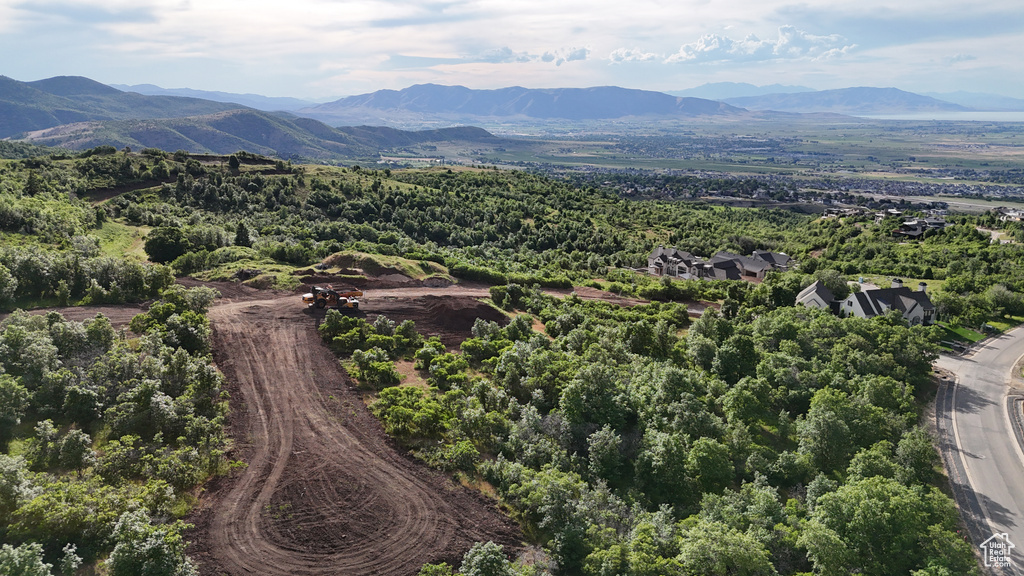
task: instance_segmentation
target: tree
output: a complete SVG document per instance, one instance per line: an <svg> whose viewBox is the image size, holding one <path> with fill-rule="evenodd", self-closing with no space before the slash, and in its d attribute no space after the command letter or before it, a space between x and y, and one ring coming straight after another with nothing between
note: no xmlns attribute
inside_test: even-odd
<svg viewBox="0 0 1024 576"><path fill-rule="evenodd" d="M451 566L446 563L441 563L439 564L427 564L423 565L417 575L418 576L453 576L453 571Z"/></svg>
<svg viewBox="0 0 1024 576"><path fill-rule="evenodd" d="M239 222L236 232L233 244L237 246L250 247L252 244L249 229L244 222Z"/></svg>
<svg viewBox="0 0 1024 576"><path fill-rule="evenodd" d="M853 457L847 470L849 480L857 480L877 476L892 478L896 477L897 467L892 458L893 447L890 442L883 440L868 448L863 449Z"/></svg>
<svg viewBox="0 0 1024 576"><path fill-rule="evenodd" d="M114 531L113 539L116 544L106 563L111 576L195 576L199 573L185 553L186 543L181 533L187 526L179 521L169 525L153 526L144 511L138 510L124 513L118 521Z"/></svg>
<svg viewBox="0 0 1024 576"><path fill-rule="evenodd" d="M16 293L18 286L18 281L11 273L9 269L0 263L0 308L8 305L13 299Z"/></svg>
<svg viewBox="0 0 1024 576"><path fill-rule="evenodd" d="M0 574L7 576L51 576L51 565L43 562L43 547L37 543L29 543L14 547L6 543L0 549Z"/></svg>
<svg viewBox="0 0 1024 576"><path fill-rule="evenodd" d="M694 442L687 456L686 468L689 475L696 479L700 485L703 492L719 493L732 481L734 473L728 447L714 439L703 437Z"/></svg>
<svg viewBox="0 0 1024 576"><path fill-rule="evenodd" d="M680 552L676 558L686 576L777 576L777 572L771 562L771 558L764 546L750 535L739 531L719 522L702 520L682 531L679 538Z"/></svg>
<svg viewBox="0 0 1024 576"><path fill-rule="evenodd" d="M69 470L76 470L80 474L83 469L95 463L95 454L91 448L92 441L89 435L78 429L72 429L60 441L58 456L58 463L60 467Z"/></svg>
<svg viewBox="0 0 1024 576"><path fill-rule="evenodd" d="M836 270L819 268L814 271L813 276L814 280L821 282L833 295L837 301L845 300L850 292L850 288L845 278Z"/></svg>
<svg viewBox="0 0 1024 576"><path fill-rule="evenodd" d="M465 553L459 572L464 576L513 576L512 565L504 554L502 546L490 541L486 543L476 543Z"/></svg>
<svg viewBox="0 0 1024 576"><path fill-rule="evenodd" d="M959 519L954 503L935 488L907 487L892 479L875 476L851 482L819 497L799 544L806 547L817 572L826 575L860 573L873 576L904 574L933 565L941 565L955 574L976 573L976 563L970 545L953 535Z"/></svg>
<svg viewBox="0 0 1024 576"><path fill-rule="evenodd" d="M22 457L11 457L0 453L0 525L6 525L9 515L20 506L23 501L31 497L33 490L27 474L26 463Z"/></svg>
<svg viewBox="0 0 1024 576"><path fill-rule="evenodd" d="M228 165L231 171L236 172L239 170L240 165L240 161L236 155L233 154L229 156Z"/></svg>
<svg viewBox="0 0 1024 576"><path fill-rule="evenodd" d="M809 455L813 464L819 471L828 472L838 469L845 468L847 460L856 446L852 431L848 422L852 417L852 407L846 394L830 388L825 388L818 391L812 399L811 407L804 419L798 422L799 452Z"/></svg>
<svg viewBox="0 0 1024 576"><path fill-rule="evenodd" d="M18 380L8 374L0 374L0 449L4 449L10 439L14 429L21 421L29 404L30 393Z"/></svg>
<svg viewBox="0 0 1024 576"><path fill-rule="evenodd" d="M724 380L733 385L743 377L755 375L759 357L751 337L744 335L735 335L730 337L718 348L713 363L713 370Z"/></svg>
<svg viewBox="0 0 1024 576"><path fill-rule="evenodd" d="M59 564L61 573L67 576L74 574L77 569L82 565L82 558L77 555L77 548L75 544L68 543L62 550L64 554L62 556Z"/></svg>
<svg viewBox="0 0 1024 576"><path fill-rule="evenodd" d="M935 449L935 445L927 431L919 427L914 427L903 434L896 448L897 478L906 483L914 481L926 483L930 482L936 474L935 469L939 462L939 456Z"/></svg>
<svg viewBox="0 0 1024 576"><path fill-rule="evenodd" d="M1024 299L1018 294L1012 291L1003 284L994 284L985 291L985 296L993 309L999 316L1020 314L1024 309Z"/></svg>
<svg viewBox="0 0 1024 576"><path fill-rule="evenodd" d="M589 464L589 471L592 477L604 479L613 484L619 480L621 472L623 458L620 452L621 438L610 426L606 425L603 428L591 434L588 440Z"/></svg>
<svg viewBox="0 0 1024 576"><path fill-rule="evenodd" d="M159 227L154 229L148 234L144 244L144 249L152 262L163 263L170 262L189 251L191 246L183 231L177 227Z"/></svg>

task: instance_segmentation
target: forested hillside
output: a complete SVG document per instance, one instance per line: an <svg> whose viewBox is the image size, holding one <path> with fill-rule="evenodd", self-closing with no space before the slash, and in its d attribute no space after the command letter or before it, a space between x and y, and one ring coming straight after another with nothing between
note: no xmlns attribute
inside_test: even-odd
<svg viewBox="0 0 1024 576"><path fill-rule="evenodd" d="M491 284L490 301L510 315L504 323L479 321L458 350L416 333L414 325L328 313L319 331L374 399L372 409L390 435L421 459L494 496L523 527L529 545L542 548L541 561L515 564L494 556L503 571L568 574L968 574L978 570L969 544L957 533L958 517L929 434L921 425L933 388L930 370L945 328L908 326L897 313L866 320L793 307L797 292L817 278L838 292L863 273L926 281L942 313L958 328L1020 315L1024 252L1019 244L995 244L975 226L998 224L990 217L951 216L951 226L914 242L892 237L893 221L829 220L778 210L731 209L694 202L634 201L546 177L516 171L435 169L400 171L302 166L241 153L226 157L105 149L22 158L27 149L14 148L0 168L0 309L144 301L146 310L120 330L103 318L74 323L57 315L11 314L0 327L0 469L0 534L9 545L0 554L62 562L106 560L111 574L127 574L144 542L159 542L159 561L188 574L179 520L195 502L193 488L227 468L222 376L210 366L207 311L214 294L172 286L175 276L245 280L252 286L294 288L297 272L342 251L398 258L453 277ZM800 268L759 282L656 280L634 271L657 245L672 245L705 257L723 249L745 254L757 248L794 255ZM589 286L652 300L630 308L541 292L548 287ZM416 362L413 372L423 385L400 385L394 362ZM697 319L687 309L699 299L709 310ZM451 574L451 566L433 565L422 574Z"/></svg>

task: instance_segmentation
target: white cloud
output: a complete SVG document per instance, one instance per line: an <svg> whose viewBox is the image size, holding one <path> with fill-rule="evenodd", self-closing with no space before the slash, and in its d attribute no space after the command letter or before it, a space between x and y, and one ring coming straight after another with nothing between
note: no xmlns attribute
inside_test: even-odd
<svg viewBox="0 0 1024 576"><path fill-rule="evenodd" d="M520 63L532 61L537 58L526 52L516 52L506 46L499 48L486 50L475 56L466 57L464 60L472 62L503 63Z"/></svg>
<svg viewBox="0 0 1024 576"><path fill-rule="evenodd" d="M972 61L977 60L977 57L970 54L958 53L953 56L949 59L950 63L956 63Z"/></svg>
<svg viewBox="0 0 1024 576"><path fill-rule="evenodd" d="M612 51L607 58L611 63L615 64L627 62L648 62L657 60L661 58L657 53L645 52L638 48L619 48Z"/></svg>
<svg viewBox="0 0 1024 576"><path fill-rule="evenodd" d="M563 63L575 61L582 61L588 58L590 51L587 47L579 48L574 47L570 48L563 48L553 51L547 51L539 58L543 62L554 62L556 66L561 66Z"/></svg>
<svg viewBox="0 0 1024 576"><path fill-rule="evenodd" d="M762 40L752 34L740 40L734 39L716 34L705 34L696 41L682 46L677 52L668 56L665 61L669 63L686 62L747 62L780 59L829 59L841 56L855 48L856 44L848 44L845 38L836 34L824 36L814 35L791 26L783 26L778 29L778 37L774 40Z"/></svg>
<svg viewBox="0 0 1024 576"><path fill-rule="evenodd" d="M735 2L704 0L632 0L627 6L619 0L520 0L290 0L285 8L278 0L93 0L0 0L0 54L18 54L3 60L6 75L26 80L60 74L81 74L106 82L190 85L197 88L313 96L400 87L422 81L490 87L514 85L616 85L669 91L706 81L744 81L800 83L817 87L884 84L910 88L939 81L971 87L981 80L992 86L1024 91L1024 61L1005 57L1019 52L1024 16L1017 0L995 0L975 7L960 0L908 0L897 5L887 0L862 0L855 4L821 0L739 0ZM716 63L712 66L661 66L665 63ZM600 57L603 66L587 65Z"/></svg>

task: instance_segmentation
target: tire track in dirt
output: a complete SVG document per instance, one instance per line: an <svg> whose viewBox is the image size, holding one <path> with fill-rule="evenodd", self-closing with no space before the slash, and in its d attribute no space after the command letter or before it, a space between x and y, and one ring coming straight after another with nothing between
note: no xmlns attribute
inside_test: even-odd
<svg viewBox="0 0 1024 576"><path fill-rule="evenodd" d="M324 574L415 574L424 562L457 561L473 542L490 540L517 547L519 530L488 501L400 454L389 444L377 421L370 415L331 352L321 342L315 330L315 317L291 296L270 299L217 304L210 313L214 333L215 359L233 385L234 435L249 467L214 490L194 520L199 525L190 550L205 574L319 575Z"/></svg>

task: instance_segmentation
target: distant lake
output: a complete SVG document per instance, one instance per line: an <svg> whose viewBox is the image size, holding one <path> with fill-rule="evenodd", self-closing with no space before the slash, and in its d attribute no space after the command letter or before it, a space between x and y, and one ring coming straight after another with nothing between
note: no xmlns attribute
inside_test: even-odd
<svg viewBox="0 0 1024 576"><path fill-rule="evenodd" d="M934 112L918 112L897 114L875 115L857 115L862 118L886 120L921 120L954 121L1019 122L1024 122L1024 111L990 111L968 112L948 112L936 111Z"/></svg>

